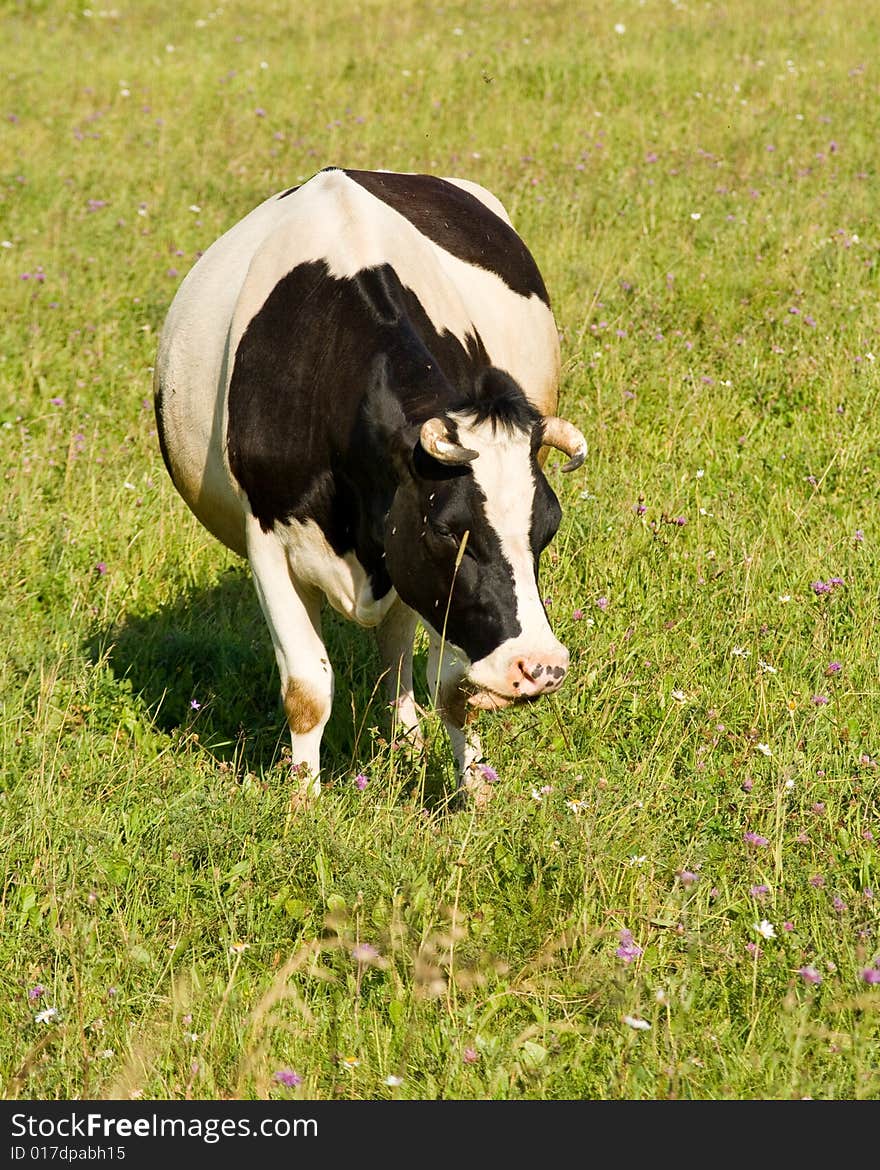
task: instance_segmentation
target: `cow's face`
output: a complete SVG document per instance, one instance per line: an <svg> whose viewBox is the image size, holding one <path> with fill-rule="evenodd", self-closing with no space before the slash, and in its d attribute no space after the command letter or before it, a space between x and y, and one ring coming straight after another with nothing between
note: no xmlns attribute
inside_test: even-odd
<svg viewBox="0 0 880 1170"><path fill-rule="evenodd" d="M539 464L536 454L545 438L543 421L532 415L514 425L461 413L425 423L407 474L398 488L385 530L386 564L397 593L463 660L476 705L495 707L559 689L568 667L568 652L551 632L538 586L538 558L559 527L560 505Z"/></svg>

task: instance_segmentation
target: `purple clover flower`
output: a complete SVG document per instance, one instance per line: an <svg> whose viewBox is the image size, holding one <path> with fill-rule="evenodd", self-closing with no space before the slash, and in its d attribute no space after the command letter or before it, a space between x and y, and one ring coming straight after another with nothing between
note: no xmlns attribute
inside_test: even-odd
<svg viewBox="0 0 880 1170"><path fill-rule="evenodd" d="M625 964L629 964L643 954L643 949L634 942L631 930L623 928L620 932L619 936L620 944L616 950L616 956L622 960Z"/></svg>
<svg viewBox="0 0 880 1170"><path fill-rule="evenodd" d="M769 843L768 839L752 831L748 831L744 833L743 839L747 844L751 844L757 847L766 847Z"/></svg>
<svg viewBox="0 0 880 1170"><path fill-rule="evenodd" d="M355 787L360 791L363 791L367 786L369 782L367 776L362 773L356 776L354 780Z"/></svg>
<svg viewBox="0 0 880 1170"><path fill-rule="evenodd" d="M832 592L834 588L844 585L844 580L840 577L830 577L827 581L819 580L811 583L811 588L817 596L828 594Z"/></svg>
<svg viewBox="0 0 880 1170"><path fill-rule="evenodd" d="M379 953L375 947L368 943L359 943L352 949L352 957L359 962L369 962L377 958Z"/></svg>
<svg viewBox="0 0 880 1170"><path fill-rule="evenodd" d="M811 965L800 967L797 972L806 983L820 985L822 981L822 976L815 967Z"/></svg>
<svg viewBox="0 0 880 1170"><path fill-rule="evenodd" d="M287 1088L292 1088L302 1084L302 1077L294 1071L290 1069L282 1069L275 1072L274 1079Z"/></svg>

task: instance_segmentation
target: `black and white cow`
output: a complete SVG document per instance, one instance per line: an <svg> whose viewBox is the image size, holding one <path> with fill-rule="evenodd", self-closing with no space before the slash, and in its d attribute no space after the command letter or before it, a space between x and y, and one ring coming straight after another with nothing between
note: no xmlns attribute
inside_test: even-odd
<svg viewBox="0 0 880 1170"><path fill-rule="evenodd" d="M185 277L170 308L160 339L155 375L155 402L162 453L175 486L200 521L226 546L248 559L275 650L293 752L304 795L318 795L321 736L331 710L334 680L321 632L321 598L361 626L374 627L398 733L420 742L412 678L413 639L420 619L429 638L428 683L451 739L459 774L467 786L479 784L481 749L472 713L557 691L569 667L569 654L551 632L538 586L538 558L557 530L561 508L541 469L548 446L568 454L567 471L584 461L585 438L572 424L555 416L559 375L559 339L542 276L497 198L473 182L422 175L328 168L298 187L271 196L213 244Z"/></svg>

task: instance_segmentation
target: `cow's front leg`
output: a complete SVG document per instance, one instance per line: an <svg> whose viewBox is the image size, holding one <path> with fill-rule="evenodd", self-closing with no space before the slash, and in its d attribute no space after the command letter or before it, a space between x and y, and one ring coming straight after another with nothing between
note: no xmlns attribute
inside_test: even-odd
<svg viewBox="0 0 880 1170"><path fill-rule="evenodd" d="M484 764L481 742L477 727L477 712L468 706L465 684L466 670L461 661L433 632L429 632L429 647L427 669L428 690L448 733L455 760L459 784L476 803L483 804L491 797L494 772Z"/></svg>
<svg viewBox="0 0 880 1170"><path fill-rule="evenodd" d="M299 778L300 793L306 798L320 794L320 748L323 732L331 712L333 693L333 673L321 635L320 594L296 583L292 577L285 549L274 534L264 532L255 518L249 517L247 527L247 550L259 600L270 631L281 681L281 697L291 736L293 773Z"/></svg>
<svg viewBox="0 0 880 1170"><path fill-rule="evenodd" d="M424 746L413 689L413 644L419 616L402 602L396 600L375 632L383 674L383 683L391 711L391 732L392 740L399 737L419 750Z"/></svg>

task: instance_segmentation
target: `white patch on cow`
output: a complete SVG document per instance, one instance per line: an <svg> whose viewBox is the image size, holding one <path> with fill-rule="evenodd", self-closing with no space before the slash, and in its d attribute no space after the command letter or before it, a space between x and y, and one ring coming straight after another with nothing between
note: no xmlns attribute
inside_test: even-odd
<svg viewBox="0 0 880 1170"><path fill-rule="evenodd" d="M538 591L530 538L531 520L536 486L530 455L530 435L521 431L509 432L502 426L493 427L490 421L475 425L468 422L468 415L454 415L461 444L479 453L470 464L474 478L485 498L486 519L498 536L502 555L512 569L520 634L506 641L479 662L472 663L467 673L471 682L502 695L512 694L509 671L511 662L520 656L530 662L545 663L549 661L567 665L567 654L552 632Z"/></svg>
<svg viewBox="0 0 880 1170"><path fill-rule="evenodd" d="M350 551L340 558L328 543L322 530L313 520L302 522L294 521L286 525L276 524L275 530L286 552L290 570L296 580L321 591L335 611L364 627L374 627L383 620L397 596L393 588L381 599L375 599L368 576L354 553Z"/></svg>

